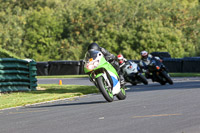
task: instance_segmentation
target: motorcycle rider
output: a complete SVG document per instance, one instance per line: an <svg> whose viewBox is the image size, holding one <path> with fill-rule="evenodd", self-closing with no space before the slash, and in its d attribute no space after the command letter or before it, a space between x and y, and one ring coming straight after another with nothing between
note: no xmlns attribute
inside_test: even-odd
<svg viewBox="0 0 200 133"><path fill-rule="evenodd" d="M153 75L150 75L150 72L148 70L148 65L149 65L152 58L156 58L154 59L160 60L160 58L156 56L157 57L154 57L146 51L141 51L141 59L139 63L139 65L142 70L145 74L146 78L152 78L153 80Z"/></svg>
<svg viewBox="0 0 200 133"><path fill-rule="evenodd" d="M118 60L120 67L120 68L124 66L127 61L126 57L125 59L124 56L122 54L118 54L120 55L117 55Z"/></svg>
<svg viewBox="0 0 200 133"><path fill-rule="evenodd" d="M120 70L123 76L123 77L127 75L126 74L123 70L123 68L127 65L125 64L129 63L126 58L123 58L125 57L121 54L118 54L117 57L119 64Z"/></svg>
<svg viewBox="0 0 200 133"><path fill-rule="evenodd" d="M107 61L115 68L119 76L120 80L121 87L122 86L126 85L125 84L125 81L123 76L120 70L119 63L117 62L117 58L114 56L116 55L114 55L109 52L104 48L100 47L97 43L91 43L88 47L88 51L90 50L94 50L101 51L104 56L106 60Z"/></svg>
<svg viewBox="0 0 200 133"><path fill-rule="evenodd" d="M124 79L129 78L130 75L126 75L128 74L124 71L122 70L127 66L125 65L129 65L132 66L130 62L131 61L129 61L121 54L120 54L117 56L120 67L121 71L123 74L123 76L127 77ZM125 81L126 81L126 80L125 79Z"/></svg>

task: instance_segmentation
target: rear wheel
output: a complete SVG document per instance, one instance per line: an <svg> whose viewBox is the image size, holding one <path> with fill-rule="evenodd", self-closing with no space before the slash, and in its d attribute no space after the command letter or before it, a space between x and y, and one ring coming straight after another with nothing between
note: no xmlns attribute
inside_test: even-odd
<svg viewBox="0 0 200 133"><path fill-rule="evenodd" d="M121 88L121 91L115 96L120 100L124 100L126 97L126 93L124 88Z"/></svg>
<svg viewBox="0 0 200 133"><path fill-rule="evenodd" d="M108 102L112 102L114 98L114 97L112 93L111 89L109 89L108 82L107 84L106 80L101 76L97 78L97 83L99 87L99 89L103 96Z"/></svg>

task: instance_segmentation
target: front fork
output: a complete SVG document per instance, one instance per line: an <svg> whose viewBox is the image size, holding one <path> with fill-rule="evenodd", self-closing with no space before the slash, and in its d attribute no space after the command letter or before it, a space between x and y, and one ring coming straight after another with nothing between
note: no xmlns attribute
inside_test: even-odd
<svg viewBox="0 0 200 133"><path fill-rule="evenodd" d="M107 73L106 75L105 71L102 73L97 74L94 72L89 75L89 78L92 83L93 82L96 87L99 88L99 87L95 79L96 79L101 76L103 77L105 81L104 82L105 87L109 89L111 92L111 87L112 89L111 84L108 78L107 77Z"/></svg>
<svg viewBox="0 0 200 133"><path fill-rule="evenodd" d="M96 74L93 72L89 74L89 79L93 84L94 82L94 85L98 88L99 88L95 79Z"/></svg>

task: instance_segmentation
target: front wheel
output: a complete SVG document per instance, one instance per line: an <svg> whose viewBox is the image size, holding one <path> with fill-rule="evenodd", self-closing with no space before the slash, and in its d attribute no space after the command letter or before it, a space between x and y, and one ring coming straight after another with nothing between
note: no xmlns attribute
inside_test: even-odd
<svg viewBox="0 0 200 133"><path fill-rule="evenodd" d="M148 85L148 82L144 75L138 75L140 80L144 85Z"/></svg>
<svg viewBox="0 0 200 133"><path fill-rule="evenodd" d="M114 98L113 94L112 93L111 89L109 89L108 82L107 84L106 80L101 76L97 78L97 82L99 89L103 96L108 102L112 102Z"/></svg>
<svg viewBox="0 0 200 133"><path fill-rule="evenodd" d="M120 100L124 100L126 97L126 93L124 88L121 88L121 91L115 96Z"/></svg>
<svg viewBox="0 0 200 133"><path fill-rule="evenodd" d="M165 81L161 81L159 82L161 85L165 85L167 83Z"/></svg>
<svg viewBox="0 0 200 133"><path fill-rule="evenodd" d="M167 72L166 71L162 71L162 74L164 78L165 78L168 83L172 85L173 83L173 82L171 78Z"/></svg>

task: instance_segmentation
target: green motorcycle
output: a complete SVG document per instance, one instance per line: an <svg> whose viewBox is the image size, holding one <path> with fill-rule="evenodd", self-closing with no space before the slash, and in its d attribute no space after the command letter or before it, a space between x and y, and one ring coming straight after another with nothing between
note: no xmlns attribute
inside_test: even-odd
<svg viewBox="0 0 200 133"><path fill-rule="evenodd" d="M124 100L126 97L125 87L121 87L119 80L119 76L117 72L113 66L108 62L105 59L103 55L100 51L91 50L87 52L84 59L84 72L89 75L89 76L90 81L92 81L102 94L105 99L109 102L111 102L114 100L114 96L115 96L120 100Z"/></svg>

